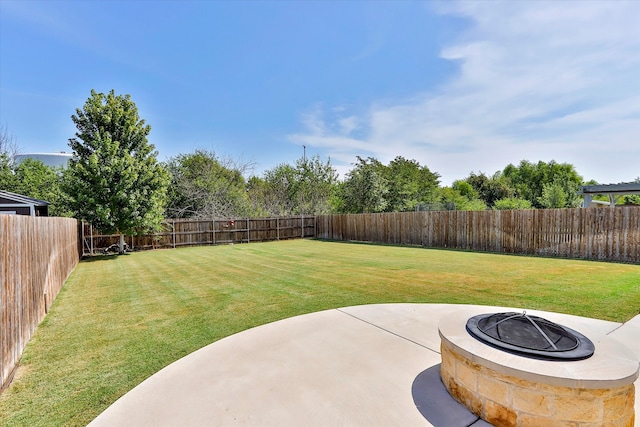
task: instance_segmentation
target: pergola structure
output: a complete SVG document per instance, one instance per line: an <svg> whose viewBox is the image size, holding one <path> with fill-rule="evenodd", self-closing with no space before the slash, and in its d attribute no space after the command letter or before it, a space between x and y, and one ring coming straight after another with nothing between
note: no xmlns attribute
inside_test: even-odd
<svg viewBox="0 0 640 427"><path fill-rule="evenodd" d="M609 199L609 206L613 208L620 197L625 195L640 194L640 183L623 183L621 184L594 185L582 186L580 193L584 196L583 207L590 207L593 200L593 196L598 195L606 195Z"/></svg>

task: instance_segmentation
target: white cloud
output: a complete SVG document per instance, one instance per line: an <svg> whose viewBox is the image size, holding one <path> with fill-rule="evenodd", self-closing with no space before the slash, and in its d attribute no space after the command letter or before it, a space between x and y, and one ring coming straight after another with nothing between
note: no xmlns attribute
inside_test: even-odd
<svg viewBox="0 0 640 427"><path fill-rule="evenodd" d="M640 175L640 77L640 2L602 2L587 1L557 2L523 1L499 3L498 2L455 2L438 3L439 13L465 16L473 22L453 43L442 48L440 57L460 63L459 74L446 84L392 105L377 103L370 106L365 114L336 116L326 119L322 108L317 108L305 118L306 131L290 138L324 149L332 159L353 162L356 155L372 155L386 163L398 154L413 159L441 174L444 185L478 170L490 173L523 159L566 162L572 163L584 177L606 183L632 180Z"/></svg>
<svg viewBox="0 0 640 427"><path fill-rule="evenodd" d="M353 116L346 117L338 120L341 130L340 128L342 134L348 135L355 131L359 129L359 123L358 125L359 120L356 116L352 115Z"/></svg>

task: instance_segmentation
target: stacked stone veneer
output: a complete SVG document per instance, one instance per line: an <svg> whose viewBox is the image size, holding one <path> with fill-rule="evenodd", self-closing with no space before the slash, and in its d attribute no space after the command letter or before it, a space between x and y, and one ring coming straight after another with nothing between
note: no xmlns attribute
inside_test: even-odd
<svg viewBox="0 0 640 427"><path fill-rule="evenodd" d="M547 384L537 381L532 381L505 374L483 365L473 362L456 350L454 346L442 339L441 348L442 361L441 372L442 381L451 395L477 415L497 427L505 426L584 427L606 426L615 427L634 427L634 416L635 391L633 383L615 388L603 389L575 388Z"/></svg>

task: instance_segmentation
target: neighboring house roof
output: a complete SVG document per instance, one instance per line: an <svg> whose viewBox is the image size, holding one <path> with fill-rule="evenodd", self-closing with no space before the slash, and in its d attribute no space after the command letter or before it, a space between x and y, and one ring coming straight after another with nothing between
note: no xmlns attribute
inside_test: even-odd
<svg viewBox="0 0 640 427"><path fill-rule="evenodd" d="M11 201L15 203L32 205L39 206L47 206L52 203L45 201L6 191L0 189L0 198L5 199Z"/></svg>

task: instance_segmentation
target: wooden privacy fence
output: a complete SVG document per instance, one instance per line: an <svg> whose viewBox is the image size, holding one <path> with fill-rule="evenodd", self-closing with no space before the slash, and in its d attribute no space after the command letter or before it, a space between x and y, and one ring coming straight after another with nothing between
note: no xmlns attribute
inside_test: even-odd
<svg viewBox="0 0 640 427"><path fill-rule="evenodd" d="M531 254L547 256L640 263L640 207L630 207L485 211L450 211L336 215L319 216L316 220L316 237L334 240L375 242L389 244L411 245L516 254Z"/></svg>
<svg viewBox="0 0 640 427"><path fill-rule="evenodd" d="M186 219L164 220L161 231L157 233L126 237L126 244L133 249L147 249L174 248L184 246L213 245L239 243L243 243L311 237L315 237L315 216L296 216L294 217L260 218L241 218L220 220ZM83 255L89 255L101 252L112 245L117 244L120 236L103 234L88 224L83 223L81 238L83 242Z"/></svg>
<svg viewBox="0 0 640 427"><path fill-rule="evenodd" d="M72 218L34 217L18 215L0 215L0 349L0 390L8 383L27 343L39 323L44 317L68 276L73 270L80 258L80 247L78 221Z"/></svg>

